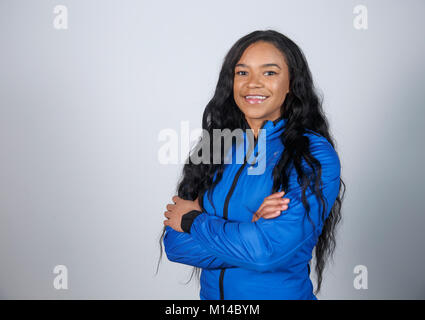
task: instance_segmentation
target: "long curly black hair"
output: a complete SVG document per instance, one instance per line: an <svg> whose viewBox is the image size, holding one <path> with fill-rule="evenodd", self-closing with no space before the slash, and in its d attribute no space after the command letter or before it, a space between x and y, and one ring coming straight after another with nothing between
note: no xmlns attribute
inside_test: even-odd
<svg viewBox="0 0 425 320"><path fill-rule="evenodd" d="M335 143L329 132L328 122L322 108L322 100L316 92L310 70L302 50L290 39L284 35L274 30L257 30L246 35L238 40L231 48L225 56L214 95L205 108L202 121L202 127L212 138L214 129L246 129L246 123L244 115L236 104L233 97L233 86L235 66L248 46L258 41L263 41L273 44L283 55L288 66L290 83L289 92L281 107L281 116L286 119L285 129L280 137L284 146L284 150L280 159L273 170L273 193L281 190L287 190L291 168L295 167L303 186L302 193L302 202L308 213L309 209L305 194L310 182L314 179L314 192L324 204L323 195L320 189L321 166L319 161L312 156L309 149L309 139L303 134L309 129L325 137L335 149ZM224 166L223 153L220 164L213 161L213 147L210 143L210 163L193 164L189 155L176 189L176 194L180 197L187 200L194 200L199 196L201 200L206 191L213 190L222 177ZM336 227L341 219L341 207L345 192L345 183L341 180L339 193L323 226L322 232L315 247L315 269L317 276L316 294L321 290L322 276L328 258L332 258L336 245ZM313 171L313 176L303 171L301 164L303 157ZM162 255L163 249L162 245L165 232L165 226L159 240L161 252L158 263L158 268ZM188 283L195 273L199 280L200 268L194 268ZM202 150L202 137L193 150ZM212 178L217 174L216 180Z"/></svg>

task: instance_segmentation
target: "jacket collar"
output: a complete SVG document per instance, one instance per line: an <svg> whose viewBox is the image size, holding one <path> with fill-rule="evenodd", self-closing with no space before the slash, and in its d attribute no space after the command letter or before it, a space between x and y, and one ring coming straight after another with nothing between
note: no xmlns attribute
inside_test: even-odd
<svg viewBox="0 0 425 320"><path fill-rule="evenodd" d="M266 129L259 133L261 134L266 134L266 141L272 140L278 138L282 133L287 120L281 115L280 117L272 121L273 120L264 120L260 129ZM245 130L251 129L251 128L245 118L244 116L243 118L245 126ZM259 138L255 138L256 141Z"/></svg>

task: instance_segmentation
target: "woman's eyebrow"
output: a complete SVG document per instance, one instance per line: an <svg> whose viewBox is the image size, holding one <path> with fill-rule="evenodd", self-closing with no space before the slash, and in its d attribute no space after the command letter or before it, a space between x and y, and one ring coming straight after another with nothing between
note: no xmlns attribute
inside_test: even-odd
<svg viewBox="0 0 425 320"><path fill-rule="evenodd" d="M261 67L267 67L274 66L279 68L280 69L281 69L280 66L274 63L269 63L261 65ZM236 64L236 65L235 67L241 66L239 67L249 67L245 64L241 63L240 64Z"/></svg>

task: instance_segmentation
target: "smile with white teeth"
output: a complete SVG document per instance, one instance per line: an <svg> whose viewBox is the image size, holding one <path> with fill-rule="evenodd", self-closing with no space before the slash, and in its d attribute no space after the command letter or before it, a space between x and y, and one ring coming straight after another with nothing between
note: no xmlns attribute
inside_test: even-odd
<svg viewBox="0 0 425 320"><path fill-rule="evenodd" d="M251 95L249 96L245 96L245 98L250 104L254 104L261 103L266 99L269 97L257 95L253 96Z"/></svg>

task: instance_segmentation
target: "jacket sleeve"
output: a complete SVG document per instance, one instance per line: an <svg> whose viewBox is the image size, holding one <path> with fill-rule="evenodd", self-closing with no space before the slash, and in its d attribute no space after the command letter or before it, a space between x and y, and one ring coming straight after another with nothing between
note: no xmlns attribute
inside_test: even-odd
<svg viewBox="0 0 425 320"><path fill-rule="evenodd" d="M322 209L321 202L308 187L306 191L306 199L310 208L309 216L316 227L315 233L313 227L306 215L306 211L301 201L301 187L295 178L295 186L290 186L284 197L291 200L287 208L279 217L272 219L260 219L256 222L240 222L230 221L203 213L195 217L190 228L190 234L202 248L208 249L209 253L232 265L261 272L274 271L284 267L291 259L303 244L320 234L324 222L320 218ZM325 218L327 217L339 193L340 181L340 164L337 154L329 143L327 141L316 143L311 149L312 154L322 165L322 191L326 205Z"/></svg>
<svg viewBox="0 0 425 320"><path fill-rule="evenodd" d="M215 256L209 251L202 247L201 243L193 240L190 234L176 231L167 226L163 242L167 257L170 261L207 269L230 268L234 266L223 261Z"/></svg>

